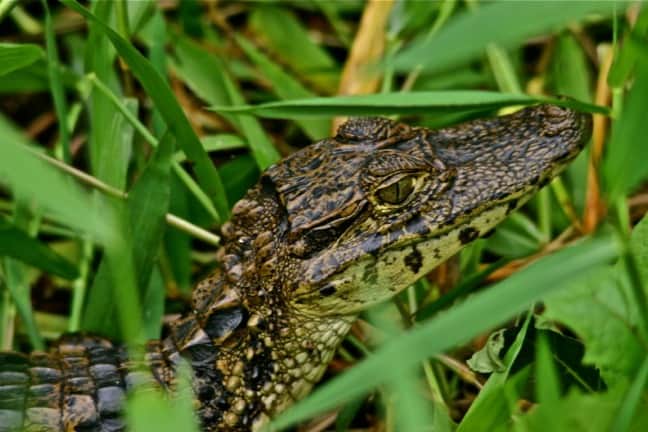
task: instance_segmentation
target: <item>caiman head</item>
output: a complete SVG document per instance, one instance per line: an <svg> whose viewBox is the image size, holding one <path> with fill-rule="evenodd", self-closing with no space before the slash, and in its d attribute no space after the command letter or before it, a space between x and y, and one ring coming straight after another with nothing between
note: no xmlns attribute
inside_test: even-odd
<svg viewBox="0 0 648 432"><path fill-rule="evenodd" d="M281 295L291 307L311 316L352 315L373 304L391 297L415 281L470 242L487 233L566 167L589 140L591 125L590 116L552 105L537 105L506 116L478 120L439 130L411 127L382 118L367 118L351 120L339 128L335 137L321 141L294 154L268 169L262 177L259 188L276 202L276 230L264 237L273 237L271 253L265 253L265 274L273 288L280 284Z"/></svg>

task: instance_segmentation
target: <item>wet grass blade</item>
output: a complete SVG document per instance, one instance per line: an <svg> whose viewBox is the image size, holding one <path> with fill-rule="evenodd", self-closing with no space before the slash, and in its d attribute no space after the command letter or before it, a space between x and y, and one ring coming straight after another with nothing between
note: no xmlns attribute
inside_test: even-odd
<svg viewBox="0 0 648 432"><path fill-rule="evenodd" d="M429 114L465 111L472 112L485 112L513 105L531 105L539 103L550 103L587 112L607 114L609 110L605 107L585 103L574 100L564 100L519 94L512 94L484 91L430 91L428 92L404 93L398 92L356 96L347 96L279 101L250 106L223 106L209 107L214 111L227 113L252 114L263 117L276 118L298 118L306 116L331 115Z"/></svg>
<svg viewBox="0 0 648 432"><path fill-rule="evenodd" d="M514 46L529 38L564 27L572 21L576 21L590 14L612 15L615 2L586 1L549 1L527 2L496 1L481 6L473 12L467 11L451 20L432 38L421 37L395 57L392 66L401 71L407 71L420 64L427 73L437 72L461 65L474 58L481 55L488 44L494 43L506 48Z"/></svg>
<svg viewBox="0 0 648 432"><path fill-rule="evenodd" d="M542 297L582 277L585 272L610 261L618 255L617 246L610 238L586 241L576 246L565 249L551 256L546 257L484 292L475 295L456 307L393 341L377 351L375 355L364 361L343 375L329 382L312 395L278 418L273 424L276 431L316 414L327 410L351 400L394 377L394 365L403 368L410 367L429 357L462 343L520 312Z"/></svg>
<svg viewBox="0 0 648 432"><path fill-rule="evenodd" d="M33 63L44 56L42 49L40 46L32 44L22 44L0 43L0 76L2 76L9 73L23 68Z"/></svg>
<svg viewBox="0 0 648 432"><path fill-rule="evenodd" d="M96 25L111 41L116 49L129 66L155 104L167 125L186 154L195 164L195 169L200 185L207 193L214 203L222 219L226 220L229 213L229 205L227 201L221 179L207 154L202 147L198 138L168 85L147 59L140 54L128 41L124 39L107 25L99 20L89 11L74 0L61 0L64 4L77 12Z"/></svg>

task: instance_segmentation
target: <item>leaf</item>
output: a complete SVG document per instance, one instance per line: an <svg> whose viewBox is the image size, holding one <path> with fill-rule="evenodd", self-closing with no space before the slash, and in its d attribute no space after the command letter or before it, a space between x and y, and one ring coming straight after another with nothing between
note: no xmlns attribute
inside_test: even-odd
<svg viewBox="0 0 648 432"><path fill-rule="evenodd" d="M136 283L139 299L150 299L154 304L141 303L143 313L158 325L155 333L144 335L149 338L158 337L162 310L156 302L163 301L163 297L147 291L147 288L160 289L160 284L150 284L151 271L162 241L165 225L165 215L168 210L170 195L170 163L173 152L173 139L168 132L161 138L157 151L130 193L128 199L128 208L130 215L129 231L133 247L134 271L137 276ZM118 306L117 302L109 299L115 294L112 288L113 281L109 261L103 260L95 278L84 315L83 329L119 337L118 328L113 318L115 314L114 308Z"/></svg>
<svg viewBox="0 0 648 432"><path fill-rule="evenodd" d="M530 432L608 432L616 414L619 401L623 395L622 387L603 393L583 394L575 390L571 391L565 398L561 399L557 411L556 406L541 404L537 406L527 414L519 418L521 425L515 430ZM644 430L647 425L648 416L644 413L635 419L632 430L639 431Z"/></svg>
<svg viewBox="0 0 648 432"><path fill-rule="evenodd" d="M22 44L0 43L0 77L7 74L25 67L44 57L44 52L40 46L32 44Z"/></svg>
<svg viewBox="0 0 648 432"><path fill-rule="evenodd" d="M584 363L592 364L599 368L608 386L612 387L617 383L633 376L646 354L644 344L636 329L639 322L638 312L635 305L629 302L630 296L629 288L624 281L623 266L608 267L591 274L584 282L572 285L562 293L547 298L546 303L545 317L566 325L584 341L586 348ZM634 229L631 238L631 248L646 289L648 285L648 217L644 218Z"/></svg>
<svg viewBox="0 0 648 432"><path fill-rule="evenodd" d="M504 48L513 47L529 38L557 30L592 13L613 15L615 2L585 1L549 1L527 2L496 1L491 3L482 5L473 11L467 10L449 21L434 37L421 36L395 56L392 65L396 70L406 72L420 65L429 73L442 71L461 65L482 54L487 45L494 43Z"/></svg>
<svg viewBox="0 0 648 432"><path fill-rule="evenodd" d="M327 115L357 115L404 114L456 113L459 111L484 112L512 105L530 105L538 103L550 103L587 112L608 113L607 108L571 100L563 100L518 94L512 94L484 91L430 91L426 92L405 93L399 92L368 95L302 99L272 102L253 106L213 106L209 109L220 112L254 114L262 117L277 118L298 118L306 116Z"/></svg>
<svg viewBox="0 0 648 432"><path fill-rule="evenodd" d="M76 266L60 255L38 240L30 236L24 231L9 223L0 219L0 256L8 256L19 260L25 263L49 273L71 280L78 276L78 272Z"/></svg>
<svg viewBox="0 0 648 432"><path fill-rule="evenodd" d="M61 0L64 4L77 12L96 25L111 41L116 49L123 58L155 104L161 115L185 153L195 164L195 170L199 183L213 201L222 219L228 219L229 209L221 179L207 154L202 147L199 140L169 86L148 60L139 53L132 45L81 5L74 0Z"/></svg>
<svg viewBox="0 0 648 432"><path fill-rule="evenodd" d="M528 334L529 327L532 317L532 313L527 313L527 317L517 333L515 340L504 356L503 362L505 366L502 370L493 372L473 403L457 428L457 432L468 432L476 430L491 430L508 422L512 414L510 405L506 399L507 386L514 386L519 379L511 379L514 364L520 353Z"/></svg>
<svg viewBox="0 0 648 432"><path fill-rule="evenodd" d="M609 201L614 202L619 198L629 193L643 182L648 176L648 166L645 162L648 158L648 147L645 143L645 126L648 122L648 110L646 110L645 102L648 98L648 60L637 61L637 71L634 84L628 96L620 118L614 124L610 141L606 149L606 157L603 162L603 175Z"/></svg>
<svg viewBox="0 0 648 432"><path fill-rule="evenodd" d="M499 324L528 307L532 303L554 291L564 288L573 281L581 279L584 272L597 268L617 255L617 245L608 239L597 239L583 242L576 246L564 249L551 256L545 257L486 291L474 295L458 306L417 327L381 348L373 355L342 375L330 381L310 396L279 417L272 425L279 430L313 415L327 410L353 399L394 377L396 373L394 364L401 368L408 368L433 355L465 342L476 335Z"/></svg>
<svg viewBox="0 0 648 432"><path fill-rule="evenodd" d="M481 349L473 354L467 361L467 365L475 372L483 373L502 372L506 367L500 358L501 352L504 347L504 335L505 329L502 329L490 334L485 346Z"/></svg>

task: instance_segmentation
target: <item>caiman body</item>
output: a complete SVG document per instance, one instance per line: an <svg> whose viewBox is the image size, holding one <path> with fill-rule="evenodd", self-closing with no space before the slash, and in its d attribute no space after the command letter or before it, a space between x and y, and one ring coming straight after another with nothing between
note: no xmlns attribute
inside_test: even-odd
<svg viewBox="0 0 648 432"><path fill-rule="evenodd" d="M577 155L590 136L590 116L550 105L538 105L507 116L473 121L454 127L433 131L377 118L352 120L341 127L336 136L309 146L269 168L257 183L233 209L232 218L222 229L224 243L219 255L220 269L196 286L192 312L172 324L167 338L147 344L141 365L129 360L125 349L97 337L65 336L50 353L0 354L0 431L123 431L122 404L125 393L137 383L147 379L166 390L173 391L177 366L183 357L191 365L197 410L204 431L255 431L273 416L307 394L320 377L359 311L393 296L473 240L485 234L554 177Z"/></svg>

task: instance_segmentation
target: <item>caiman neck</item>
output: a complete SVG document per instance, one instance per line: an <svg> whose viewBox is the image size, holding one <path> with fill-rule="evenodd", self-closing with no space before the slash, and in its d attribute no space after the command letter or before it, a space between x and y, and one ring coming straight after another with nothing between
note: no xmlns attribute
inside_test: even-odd
<svg viewBox="0 0 648 432"><path fill-rule="evenodd" d="M192 312L172 325L171 333L164 345L176 349L177 355L189 360L194 372L193 388L200 403L199 413L205 430L223 430L242 431L257 430L274 415L305 396L321 377L355 316L332 316L322 317L307 315L290 304L285 277L286 269L279 269L283 261L277 259L281 252L281 224L285 223L274 197L260 186L252 190L234 209L232 221L223 227L225 242L219 254L221 268L199 284L194 292Z"/></svg>

